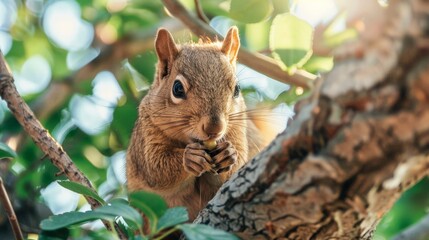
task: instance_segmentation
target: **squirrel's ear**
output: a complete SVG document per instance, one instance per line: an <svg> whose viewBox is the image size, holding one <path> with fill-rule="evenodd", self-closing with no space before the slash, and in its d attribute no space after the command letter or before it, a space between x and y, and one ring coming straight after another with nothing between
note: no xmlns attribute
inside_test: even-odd
<svg viewBox="0 0 429 240"><path fill-rule="evenodd" d="M171 66L178 53L178 50L173 38L169 31L163 28L160 28L157 33L157 34L155 42L155 47L156 51L159 61L159 65L158 67L160 72L160 76L161 78L167 75L171 69Z"/></svg>
<svg viewBox="0 0 429 240"><path fill-rule="evenodd" d="M239 48L240 48L240 41L238 33L238 28L234 26L229 29L229 30L224 40L222 45L221 50L225 55L227 55L231 63L232 63L236 60Z"/></svg>

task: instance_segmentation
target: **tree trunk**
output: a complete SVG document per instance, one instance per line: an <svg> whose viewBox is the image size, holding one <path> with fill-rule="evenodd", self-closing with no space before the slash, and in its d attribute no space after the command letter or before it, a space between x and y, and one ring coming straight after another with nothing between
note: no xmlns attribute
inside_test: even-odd
<svg viewBox="0 0 429 240"><path fill-rule="evenodd" d="M215 197L200 214L196 221L236 233L244 239L370 239L375 228L382 217L404 191L429 173L429 57L428 53L429 3L423 0L391 0L389 6L383 10L384 23L376 40L359 40L363 49L351 51L336 62L333 70L322 77L312 95L295 106L297 114L284 133L280 134L267 148L232 177L219 191Z"/></svg>

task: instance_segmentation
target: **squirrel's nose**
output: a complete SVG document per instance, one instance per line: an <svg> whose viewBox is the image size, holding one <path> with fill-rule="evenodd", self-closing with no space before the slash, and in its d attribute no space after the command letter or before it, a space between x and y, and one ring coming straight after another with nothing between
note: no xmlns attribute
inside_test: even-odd
<svg viewBox="0 0 429 240"><path fill-rule="evenodd" d="M217 116L204 116L201 120L203 132L211 139L219 137L221 135L225 128L225 120L223 117Z"/></svg>

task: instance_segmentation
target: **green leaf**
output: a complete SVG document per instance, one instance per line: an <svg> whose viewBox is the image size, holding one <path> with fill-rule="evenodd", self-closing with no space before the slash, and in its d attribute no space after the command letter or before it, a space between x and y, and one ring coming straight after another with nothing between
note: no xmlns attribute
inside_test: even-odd
<svg viewBox="0 0 429 240"><path fill-rule="evenodd" d="M301 68L307 61L311 57L312 53L313 27L308 23L289 13L287 13L276 16L271 27L270 34L270 47L274 58L283 70L292 72L297 68Z"/></svg>
<svg viewBox="0 0 429 240"><path fill-rule="evenodd" d="M134 229L137 229L142 226L143 222L142 218L138 211L133 208L127 204L128 203L124 200L119 200L117 199L116 201L112 201L110 205L103 206L95 209L94 212L96 212L102 214L113 216L118 216L122 217L126 220L128 220L127 223L129 224L131 223L130 227Z"/></svg>
<svg viewBox="0 0 429 240"><path fill-rule="evenodd" d="M327 57L317 56L313 55L305 64L303 67L306 71L314 73L326 72L331 70L332 69L334 64L333 61L333 57Z"/></svg>
<svg viewBox="0 0 429 240"><path fill-rule="evenodd" d="M263 0L231 0L230 8L229 11L229 15L231 18L244 23L256 23L261 21L267 18L271 13L273 9L272 3L271 1Z"/></svg>
<svg viewBox="0 0 429 240"><path fill-rule="evenodd" d="M142 211L149 221L150 225L151 232L155 232L158 224L158 220L160 219L167 209L167 205L164 199L158 195L153 193L145 192L141 191L139 192L134 192L129 195L129 199L130 205Z"/></svg>
<svg viewBox="0 0 429 240"><path fill-rule="evenodd" d="M69 212L58 215L51 216L47 219L43 220L40 224L40 228L43 230L50 231L59 229L86 222L95 220L102 219L114 220L114 216L109 215L98 212L90 211L85 212Z"/></svg>
<svg viewBox="0 0 429 240"><path fill-rule="evenodd" d="M254 51L262 51L267 49L268 48L268 44L269 34L271 23L270 21L259 22L261 23L251 24L246 24L245 29L245 37L246 41L245 43L248 48Z"/></svg>
<svg viewBox="0 0 429 240"><path fill-rule="evenodd" d="M2 142L0 142L0 157L15 157L13 158L17 157L17 156L16 152L12 149L6 144Z"/></svg>
<svg viewBox="0 0 429 240"><path fill-rule="evenodd" d="M116 217L122 217L126 220L128 220L127 223L134 223L130 227L135 229L142 225L143 221L139 213L133 208L128 205L118 201L110 203L111 205L99 207L92 211L82 212L68 212L63 214L52 216L47 219L43 220L40 225L41 229L44 230L50 231L62 228L95 220L102 219L111 221L116 219Z"/></svg>
<svg viewBox="0 0 429 240"><path fill-rule="evenodd" d="M154 66L157 62L157 55L153 52L155 51L147 51L132 58L128 59L129 64L139 73L140 73L143 78L144 81L149 81L149 83L152 83L155 74L155 70Z"/></svg>
<svg viewBox="0 0 429 240"><path fill-rule="evenodd" d="M287 105L291 105L295 103L304 96L305 96L306 93L304 92L302 94L298 94L299 92L297 88L299 87L291 87L291 88L283 92L278 96L274 102L275 104L286 103ZM301 88L302 91L305 91L302 88Z"/></svg>
<svg viewBox="0 0 429 240"><path fill-rule="evenodd" d="M128 61L129 60L125 60L125 61L123 64L124 67L128 70L129 74L130 74L135 86L138 91L145 91L149 89L150 87L150 82L132 66Z"/></svg>
<svg viewBox="0 0 429 240"><path fill-rule="evenodd" d="M164 215L160 218L158 222L157 229L158 231L165 228L171 227L189 220L187 209L184 207L174 207L176 208L171 208L166 211Z"/></svg>
<svg viewBox="0 0 429 240"><path fill-rule="evenodd" d="M122 221L123 219L119 220L117 220L116 223L118 227L120 230L121 231L127 234L129 240L135 240L134 233L135 229L133 229L131 228L129 223L125 221Z"/></svg>
<svg viewBox="0 0 429 240"><path fill-rule="evenodd" d="M87 187L75 182L69 181L58 181L58 184L74 192L90 197L98 201L100 204L105 205L106 203L95 191Z"/></svg>
<svg viewBox="0 0 429 240"><path fill-rule="evenodd" d="M289 1L281 0L272 0L274 10L273 15L282 14L280 13L290 12L290 10Z"/></svg>
<svg viewBox="0 0 429 240"><path fill-rule="evenodd" d="M177 228L181 229L186 236L188 240L238 240L239 238L232 234L206 225L198 224L184 224L182 225L178 225Z"/></svg>
<svg viewBox="0 0 429 240"><path fill-rule="evenodd" d="M68 239L70 232L67 228L63 228L53 231L46 231L42 230L39 235L38 238L38 240L57 240Z"/></svg>

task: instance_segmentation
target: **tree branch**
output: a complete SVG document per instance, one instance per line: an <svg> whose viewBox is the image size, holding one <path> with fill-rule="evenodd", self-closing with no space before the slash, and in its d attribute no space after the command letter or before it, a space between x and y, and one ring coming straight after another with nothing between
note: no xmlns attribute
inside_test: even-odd
<svg viewBox="0 0 429 240"><path fill-rule="evenodd" d="M50 157L52 163L72 181L79 183L92 189L94 189L91 183L86 177L75 165L59 143L55 141L55 140L41 124L34 115L34 114L18 93L14 84L12 74L1 51L0 52L0 97L5 100L11 112L41 150ZM85 196L92 209L99 207L100 205L95 199ZM118 234L121 239L126 239L126 237L119 227L116 227ZM111 229L110 224L106 222L105 223L106 228Z"/></svg>
<svg viewBox="0 0 429 240"><path fill-rule="evenodd" d="M404 231L395 236L392 240L424 240L428 239L429 233L429 215L427 215L417 223L404 230Z"/></svg>
<svg viewBox="0 0 429 240"><path fill-rule="evenodd" d="M16 240L22 240L24 239L18 220L11 203L6 190L4 186L2 177L0 175L0 201L7 214Z"/></svg>
<svg viewBox="0 0 429 240"><path fill-rule="evenodd" d="M366 47L360 58L350 57L336 63L333 70L325 75L319 91L315 91L313 96L296 104L296 115L284 133L280 134L267 148L230 178L194 222L206 224L235 233L244 239L371 239L375 227L383 216L405 190L429 174L429 67L428 50L419 48L415 43L418 37L427 37L428 33L421 21L427 24L429 13L414 12L410 7L410 1L400 0L390 2L389 7L382 10L387 18L377 41ZM408 31L417 28L420 32L412 36Z"/></svg>
<svg viewBox="0 0 429 240"><path fill-rule="evenodd" d="M298 86L308 89L313 87L313 81L317 78L313 74L300 70L296 71L293 75L290 75L281 69L274 59L258 53L252 53L242 47L241 47L238 54L238 61L247 66L265 75L281 82ZM224 38L207 24L189 13L181 3L175 0L162 0L164 5L172 15L182 21L195 35L208 37L213 40L222 39Z"/></svg>
<svg viewBox="0 0 429 240"><path fill-rule="evenodd" d="M202 21L207 24L209 23L209 20L206 15L205 15L199 0L194 0L195 7L198 18Z"/></svg>

